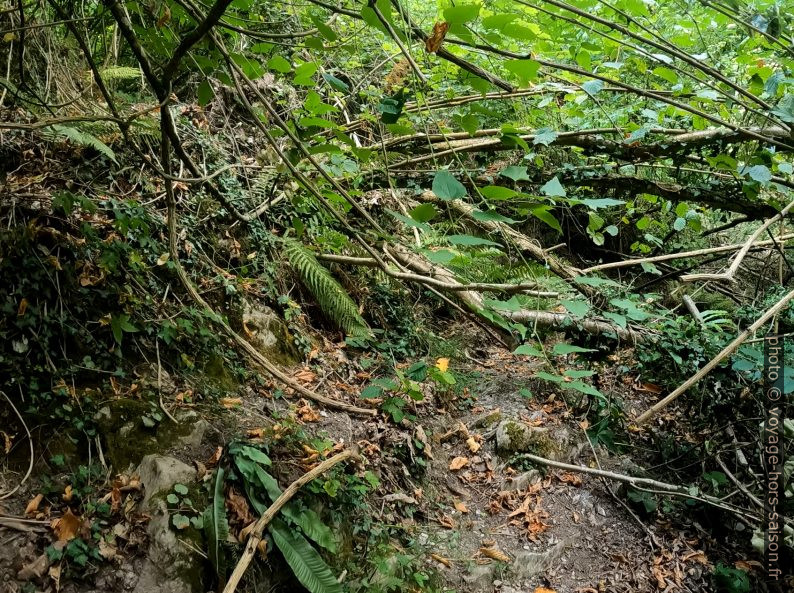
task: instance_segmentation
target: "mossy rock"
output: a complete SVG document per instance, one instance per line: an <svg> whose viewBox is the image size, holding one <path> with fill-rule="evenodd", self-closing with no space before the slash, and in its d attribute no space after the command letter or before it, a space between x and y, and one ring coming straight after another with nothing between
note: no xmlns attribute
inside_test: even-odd
<svg viewBox="0 0 794 593"><path fill-rule="evenodd" d="M556 461L567 461L573 459L580 449L580 444L571 435L566 427L555 427L551 429L547 427L531 427L521 422L513 420L505 420L500 423L496 430L497 449L500 454L507 455L522 453L528 453Z"/></svg>
<svg viewBox="0 0 794 593"><path fill-rule="evenodd" d="M198 424L203 421L196 415L185 415L177 425L166 418L150 427L151 420L145 421L144 417L150 419L154 408L152 402L127 398L120 398L107 403L94 417L103 446L103 453L108 462L118 471L125 471L130 465L139 463L147 454L161 453L179 444L192 444Z"/></svg>

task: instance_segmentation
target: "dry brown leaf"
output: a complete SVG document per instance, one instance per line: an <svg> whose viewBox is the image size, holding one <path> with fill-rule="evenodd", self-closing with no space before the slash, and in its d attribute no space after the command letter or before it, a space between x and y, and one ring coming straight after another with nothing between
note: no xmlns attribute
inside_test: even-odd
<svg viewBox="0 0 794 593"><path fill-rule="evenodd" d="M67 485L64 490L64 492L62 496L62 499L67 502L71 501L73 497L73 489L71 485Z"/></svg>
<svg viewBox="0 0 794 593"><path fill-rule="evenodd" d="M51 526L59 542L60 541L70 541L76 537L82 525L82 521L76 516L72 512L70 508L67 508L67 510L62 517L55 519L51 522Z"/></svg>
<svg viewBox="0 0 794 593"><path fill-rule="evenodd" d="M561 482L570 484L574 486L581 486L582 480L580 476L576 474L570 472L566 472L558 476L558 477Z"/></svg>
<svg viewBox="0 0 794 593"><path fill-rule="evenodd" d="M22 581L28 581L35 578L42 578L47 571L49 564L49 562L46 554L42 554L32 562L23 566L17 573L17 578Z"/></svg>
<svg viewBox="0 0 794 593"><path fill-rule="evenodd" d="M482 445L478 440L479 435L474 435L469 437L466 441L467 446L472 453L476 453L480 449ZM481 436L480 439L481 441Z"/></svg>
<svg viewBox="0 0 794 593"><path fill-rule="evenodd" d="M101 538L98 545L98 549L99 553L104 559L109 560L116 558L118 554L118 550L116 546L112 544L107 542L104 538Z"/></svg>
<svg viewBox="0 0 794 593"><path fill-rule="evenodd" d="M556 593L556 590L544 587L537 587L534 591L534 593Z"/></svg>
<svg viewBox="0 0 794 593"><path fill-rule="evenodd" d="M435 22L431 35L427 38L425 43L427 52L430 53L436 53L442 44L449 27L449 23L445 22Z"/></svg>
<svg viewBox="0 0 794 593"><path fill-rule="evenodd" d="M18 316L20 317L25 315L26 310L28 306L28 301L26 298L22 298L19 305L17 315Z"/></svg>
<svg viewBox="0 0 794 593"><path fill-rule="evenodd" d="M4 431L0 431L2 435L4 443L4 452L7 456L10 453L12 445L12 438Z"/></svg>
<svg viewBox="0 0 794 593"><path fill-rule="evenodd" d="M159 29L161 28L171 20L171 12L169 7L165 3L163 6L163 10L155 26Z"/></svg>
<svg viewBox="0 0 794 593"><path fill-rule="evenodd" d="M449 465L449 469L453 471L457 471L465 467L469 464L469 458L460 456L454 458Z"/></svg>
<svg viewBox="0 0 794 593"><path fill-rule="evenodd" d="M497 548L493 547L482 547L478 550L482 555L497 561L508 563L511 562L511 558L503 552Z"/></svg>
<svg viewBox="0 0 794 593"><path fill-rule="evenodd" d="M307 368L305 368L300 371L294 375L294 379L304 383L311 383L316 380L317 375L313 372Z"/></svg>
<svg viewBox="0 0 794 593"><path fill-rule="evenodd" d="M432 552L431 557L431 558L444 565L449 568L453 568L450 560L437 554L433 553Z"/></svg>
<svg viewBox="0 0 794 593"><path fill-rule="evenodd" d="M238 539L240 543L244 543L247 539L250 534L254 529L257 523L253 521L246 526L239 532Z"/></svg>
<svg viewBox="0 0 794 593"><path fill-rule="evenodd" d="M421 425L417 425L415 429L415 437L418 442L422 444L422 451L425 456L429 459L433 459L432 448L430 442L424 429Z"/></svg>
<svg viewBox="0 0 794 593"><path fill-rule="evenodd" d="M708 565L709 563L705 554L703 551L694 551L685 555L684 555L682 559L684 562L691 561L697 562L704 565Z"/></svg>
<svg viewBox="0 0 794 593"><path fill-rule="evenodd" d="M452 518L449 517L445 515L438 519L439 524L440 524L444 527L449 529L453 529L455 528L455 524Z"/></svg>
<svg viewBox="0 0 794 593"><path fill-rule="evenodd" d="M254 518L251 512L246 498L237 493L234 488L229 488L226 500L226 507L230 510L236 521L243 525L246 525L252 522Z"/></svg>
<svg viewBox="0 0 794 593"><path fill-rule="evenodd" d="M454 506L456 510L464 514L470 512L464 502L455 500L457 501L454 501Z"/></svg>
<svg viewBox="0 0 794 593"><path fill-rule="evenodd" d="M219 462L223 452L223 448L220 446L218 446L215 451L213 455L206 461L205 466L210 469L215 467Z"/></svg>
<svg viewBox="0 0 794 593"><path fill-rule="evenodd" d="M242 404L242 398L230 398L220 398L219 402L223 407L228 409L237 407Z"/></svg>
<svg viewBox="0 0 794 593"><path fill-rule="evenodd" d="M49 568L48 574L53 583L56 593L59 591L60 587L61 569L61 564L57 565L54 565Z"/></svg>
<svg viewBox="0 0 794 593"><path fill-rule="evenodd" d="M263 559L266 558L267 554L267 540L263 539L259 541L257 545L257 549L260 555Z"/></svg>
<svg viewBox="0 0 794 593"><path fill-rule="evenodd" d="M29 502L25 510L25 515L29 516L34 515L38 512L39 505L43 499L43 494L38 494Z"/></svg>
<svg viewBox="0 0 794 593"><path fill-rule="evenodd" d="M318 412L307 402L304 400L299 401L299 406L296 412L296 414L299 420L303 422L316 422L320 420L320 416Z"/></svg>

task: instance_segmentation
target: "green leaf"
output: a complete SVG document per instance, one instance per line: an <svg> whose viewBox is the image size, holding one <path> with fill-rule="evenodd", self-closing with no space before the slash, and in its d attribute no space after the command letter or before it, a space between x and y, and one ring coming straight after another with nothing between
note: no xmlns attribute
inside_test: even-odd
<svg viewBox="0 0 794 593"><path fill-rule="evenodd" d="M558 343L554 345L554 346L552 351L554 355L568 355L574 353L580 353L593 352L596 350L592 349L584 348L579 346L563 343Z"/></svg>
<svg viewBox="0 0 794 593"><path fill-rule="evenodd" d="M565 300L560 303L573 315L578 318L582 318L587 315L591 307L587 301L579 301Z"/></svg>
<svg viewBox="0 0 794 593"><path fill-rule="evenodd" d="M269 528L275 544L281 552L299 582L311 593L342 593L342 588L326 563L304 537L291 530L280 519L274 519Z"/></svg>
<svg viewBox="0 0 794 593"><path fill-rule="evenodd" d="M444 9L443 13L445 21L451 25L460 24L476 20L478 18L481 6L478 4L460 4L458 5L449 7Z"/></svg>
<svg viewBox="0 0 794 593"><path fill-rule="evenodd" d="M169 504L175 505L179 503L179 499L176 495L176 494L171 493L167 495L166 499Z"/></svg>
<svg viewBox="0 0 794 593"><path fill-rule="evenodd" d="M110 322L112 332L115 339L118 344L121 345L123 333L131 333L139 331L136 327L129 322L129 315L125 314L121 314L112 316Z"/></svg>
<svg viewBox="0 0 794 593"><path fill-rule="evenodd" d="M178 483L174 485L173 489L176 493L184 496L184 495L188 494L188 488L184 484Z"/></svg>
<svg viewBox="0 0 794 593"><path fill-rule="evenodd" d="M527 86L532 80L536 79L540 67L539 63L533 60L525 59L514 59L510 60L506 60L504 63L505 68L517 77L520 82L521 86Z"/></svg>
<svg viewBox="0 0 794 593"><path fill-rule="evenodd" d="M548 373L543 371L538 371L535 375L538 379L549 381L556 383L563 383L565 379L561 376Z"/></svg>
<svg viewBox="0 0 794 593"><path fill-rule="evenodd" d="M593 96L597 95L603 88L604 84L602 80L596 79L592 79L594 80L589 80L583 83L581 87L588 95Z"/></svg>
<svg viewBox="0 0 794 593"><path fill-rule="evenodd" d="M513 352L513 354L520 355L525 355L537 357L543 357L544 353L539 349L532 345L528 344L524 344L517 347Z"/></svg>
<svg viewBox="0 0 794 593"><path fill-rule="evenodd" d="M623 315L615 313L609 312L604 312L603 314L606 318L611 320L617 325L623 329L627 329L627 318Z"/></svg>
<svg viewBox="0 0 794 593"><path fill-rule="evenodd" d="M207 105L214 96L214 91L211 85L207 79L204 79L199 85L197 89L197 98L198 102L202 107Z"/></svg>
<svg viewBox="0 0 794 593"><path fill-rule="evenodd" d="M175 528L179 530L186 529L190 524L189 518L181 514L176 513L172 517L172 523Z"/></svg>
<svg viewBox="0 0 794 593"><path fill-rule="evenodd" d="M306 536L313 541L333 554L337 552L337 543L333 532L330 527L325 524L314 510L310 509L304 509L297 513L293 513L292 508L284 515L294 520Z"/></svg>
<svg viewBox="0 0 794 593"><path fill-rule="evenodd" d="M475 246L486 245L490 246L501 247L500 244L489 240L469 235L449 235L445 237L449 242L455 245L470 246Z"/></svg>
<svg viewBox="0 0 794 593"><path fill-rule="evenodd" d="M411 217L407 217L389 209L385 209L391 216L407 225L412 228L418 228L425 231L429 231L431 228L428 224L421 222L417 221Z"/></svg>
<svg viewBox="0 0 794 593"><path fill-rule="evenodd" d="M555 177L542 186L539 190L545 195L551 197L566 197L566 192L564 188L561 184L557 176Z"/></svg>
<svg viewBox="0 0 794 593"><path fill-rule="evenodd" d="M480 193L486 198L494 200L506 200L518 195L518 192L510 188L494 185L489 185L479 189Z"/></svg>
<svg viewBox="0 0 794 593"><path fill-rule="evenodd" d="M595 371L589 370L580 370L568 369L564 371L564 375L571 378L575 379L579 379L591 376L595 374Z"/></svg>
<svg viewBox="0 0 794 593"><path fill-rule="evenodd" d="M751 167L747 171L747 175L752 179L764 185L768 185L772 178L772 174L770 170L766 166L762 165L756 165Z"/></svg>
<svg viewBox="0 0 794 593"><path fill-rule="evenodd" d="M207 542L207 551L209 559L218 577L222 582L225 578L226 566L225 554L222 545L230 533L226 515L225 500L223 489L224 481L224 468L217 468L215 478L210 506L205 510L202 516L204 529Z"/></svg>
<svg viewBox="0 0 794 593"><path fill-rule="evenodd" d="M686 226L687 221L684 218L678 217L674 222L673 226L674 230L679 232L683 230Z"/></svg>
<svg viewBox="0 0 794 593"><path fill-rule="evenodd" d="M515 181L530 180L527 171L527 167L525 166L510 165L499 174Z"/></svg>
<svg viewBox="0 0 794 593"><path fill-rule="evenodd" d="M676 73L672 70L668 68L660 66L652 70L653 74L663 79L672 84L676 84L678 81L678 77Z"/></svg>
<svg viewBox="0 0 794 593"><path fill-rule="evenodd" d="M625 201L611 198L584 198L580 199L571 199L571 205L584 205L593 210L598 210L604 208L626 204Z"/></svg>
<svg viewBox="0 0 794 593"><path fill-rule="evenodd" d="M533 145L537 145L541 144L547 146L551 144L556 140L558 136L557 132L549 128L542 128L537 131L534 136L533 141Z"/></svg>
<svg viewBox="0 0 794 593"><path fill-rule="evenodd" d="M331 87L340 92L347 93L350 87L347 83L335 76L329 73L323 73L322 76L325 81L328 82Z"/></svg>
<svg viewBox="0 0 794 593"><path fill-rule="evenodd" d="M539 205L530 209L530 213L548 225L555 230L561 233L562 231L560 224L550 211L550 207L546 205Z"/></svg>
<svg viewBox="0 0 794 593"><path fill-rule="evenodd" d="M517 14L495 14L483 18L481 23L484 28L494 30L499 30L505 27L509 23L519 18Z"/></svg>
<svg viewBox="0 0 794 593"><path fill-rule="evenodd" d="M417 206L408 213L412 218L418 222L423 223L433 219L438 215L438 212L432 204L427 203Z"/></svg>
<svg viewBox="0 0 794 593"><path fill-rule="evenodd" d="M451 200L463 198L467 196L467 192L465 186L446 170L436 171L432 185L432 191L437 197L443 200Z"/></svg>
<svg viewBox="0 0 794 593"><path fill-rule="evenodd" d="M585 394L590 395L597 397L603 397L602 393L593 387L581 381L574 381L564 384L567 388L575 390Z"/></svg>

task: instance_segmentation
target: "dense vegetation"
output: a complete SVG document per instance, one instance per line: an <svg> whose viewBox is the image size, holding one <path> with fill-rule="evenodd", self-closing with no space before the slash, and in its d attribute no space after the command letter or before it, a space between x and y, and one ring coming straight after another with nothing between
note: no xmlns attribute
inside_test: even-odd
<svg viewBox="0 0 794 593"><path fill-rule="evenodd" d="M427 398L445 412L476 407L477 374L468 365L504 349L534 366L531 384L514 386L528 400L561 393L595 451L626 456L674 489L614 491L648 524L650 515L704 522L718 540L727 516L744 523L729 535L736 557L709 564L707 581L722 591L762 590L763 573L734 558L763 557L763 420L768 412L763 392L764 335L794 333L794 233L794 4L789 0L551 0L282 2L275 0L26 1L0 3L0 359L0 428L14 478L0 481L6 499L25 473L30 435L62 434L79 461L66 463L60 451L42 450L33 473L57 513L80 513L92 526L48 553L48 565L63 558L78 582L86 565L108 559L100 553L117 508L100 506L109 482L91 463L92 446L110 448L116 413L138 418L144 440L188 409L222 417L245 389L283 404L251 443L234 423L198 494L181 485L168 495L173 529L192 530L207 559L206 590L226 583L242 550L227 543L280 497L292 458L310 468L341 450L345 435L304 430L318 407L404 435L390 454L407 465L404 487L422 479L425 463ZM400 526L375 518L373 497L386 473L338 465L285 507L266 532L300 583L311 591L443 590L446 585L417 561ZM785 435L794 436L789 403L794 387L794 346L783 349ZM794 461L783 456L782 516L792 515ZM351 518L351 549L343 549L331 528ZM119 455L113 474L141 460ZM794 549L794 533L786 523L784 554ZM333 575L350 572L343 586ZM134 407L116 412L121 399Z"/></svg>

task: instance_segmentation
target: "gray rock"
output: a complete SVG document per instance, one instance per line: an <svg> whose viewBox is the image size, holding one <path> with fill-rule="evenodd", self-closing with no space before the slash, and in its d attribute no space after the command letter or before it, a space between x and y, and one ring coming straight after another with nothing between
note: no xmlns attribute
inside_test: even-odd
<svg viewBox="0 0 794 593"><path fill-rule="evenodd" d="M507 491L521 491L525 490L530 486L540 481L542 477L540 472L534 468L523 473L513 477L506 482L504 489Z"/></svg>
<svg viewBox="0 0 794 593"><path fill-rule="evenodd" d="M496 435L497 449L501 454L506 455L517 453L529 453L555 461L571 461L578 455L583 446L582 440L577 440L566 427L558 426L552 428L546 427L532 427L522 422L513 420L504 420L496 427Z"/></svg>
<svg viewBox="0 0 794 593"><path fill-rule="evenodd" d="M269 307L258 303L246 301L243 306L242 319L243 324L247 331L249 342L259 351L268 358L273 358L280 362L297 362L298 353L293 340L284 321Z"/></svg>
<svg viewBox="0 0 794 593"><path fill-rule="evenodd" d="M203 562L202 558L188 547L180 543L174 531L170 528L168 510L164 499L158 495L170 491L176 483L191 483L195 477L195 470L186 464L176 459L157 455L147 455L136 470L145 489L141 507L151 515L147 530L150 539L147 557L140 572L140 576L133 593L198 593L201 589L201 581Z"/></svg>
<svg viewBox="0 0 794 593"><path fill-rule="evenodd" d="M495 561L488 564L475 565L470 569L469 573L463 576L463 580L467 583L473 586L474 590L491 590L494 578L494 574L496 567Z"/></svg>
<svg viewBox="0 0 794 593"><path fill-rule="evenodd" d="M561 556L567 546L567 541L561 541L543 553L523 551L516 554L516 558L513 564L518 575L522 578L529 578L541 574L550 568Z"/></svg>
<svg viewBox="0 0 794 593"><path fill-rule="evenodd" d="M170 491L176 483L187 483L194 480L196 473L192 467L174 458L157 455L147 455L142 460L136 471L144 488L144 496L141 507L147 510L152 497L160 493Z"/></svg>

